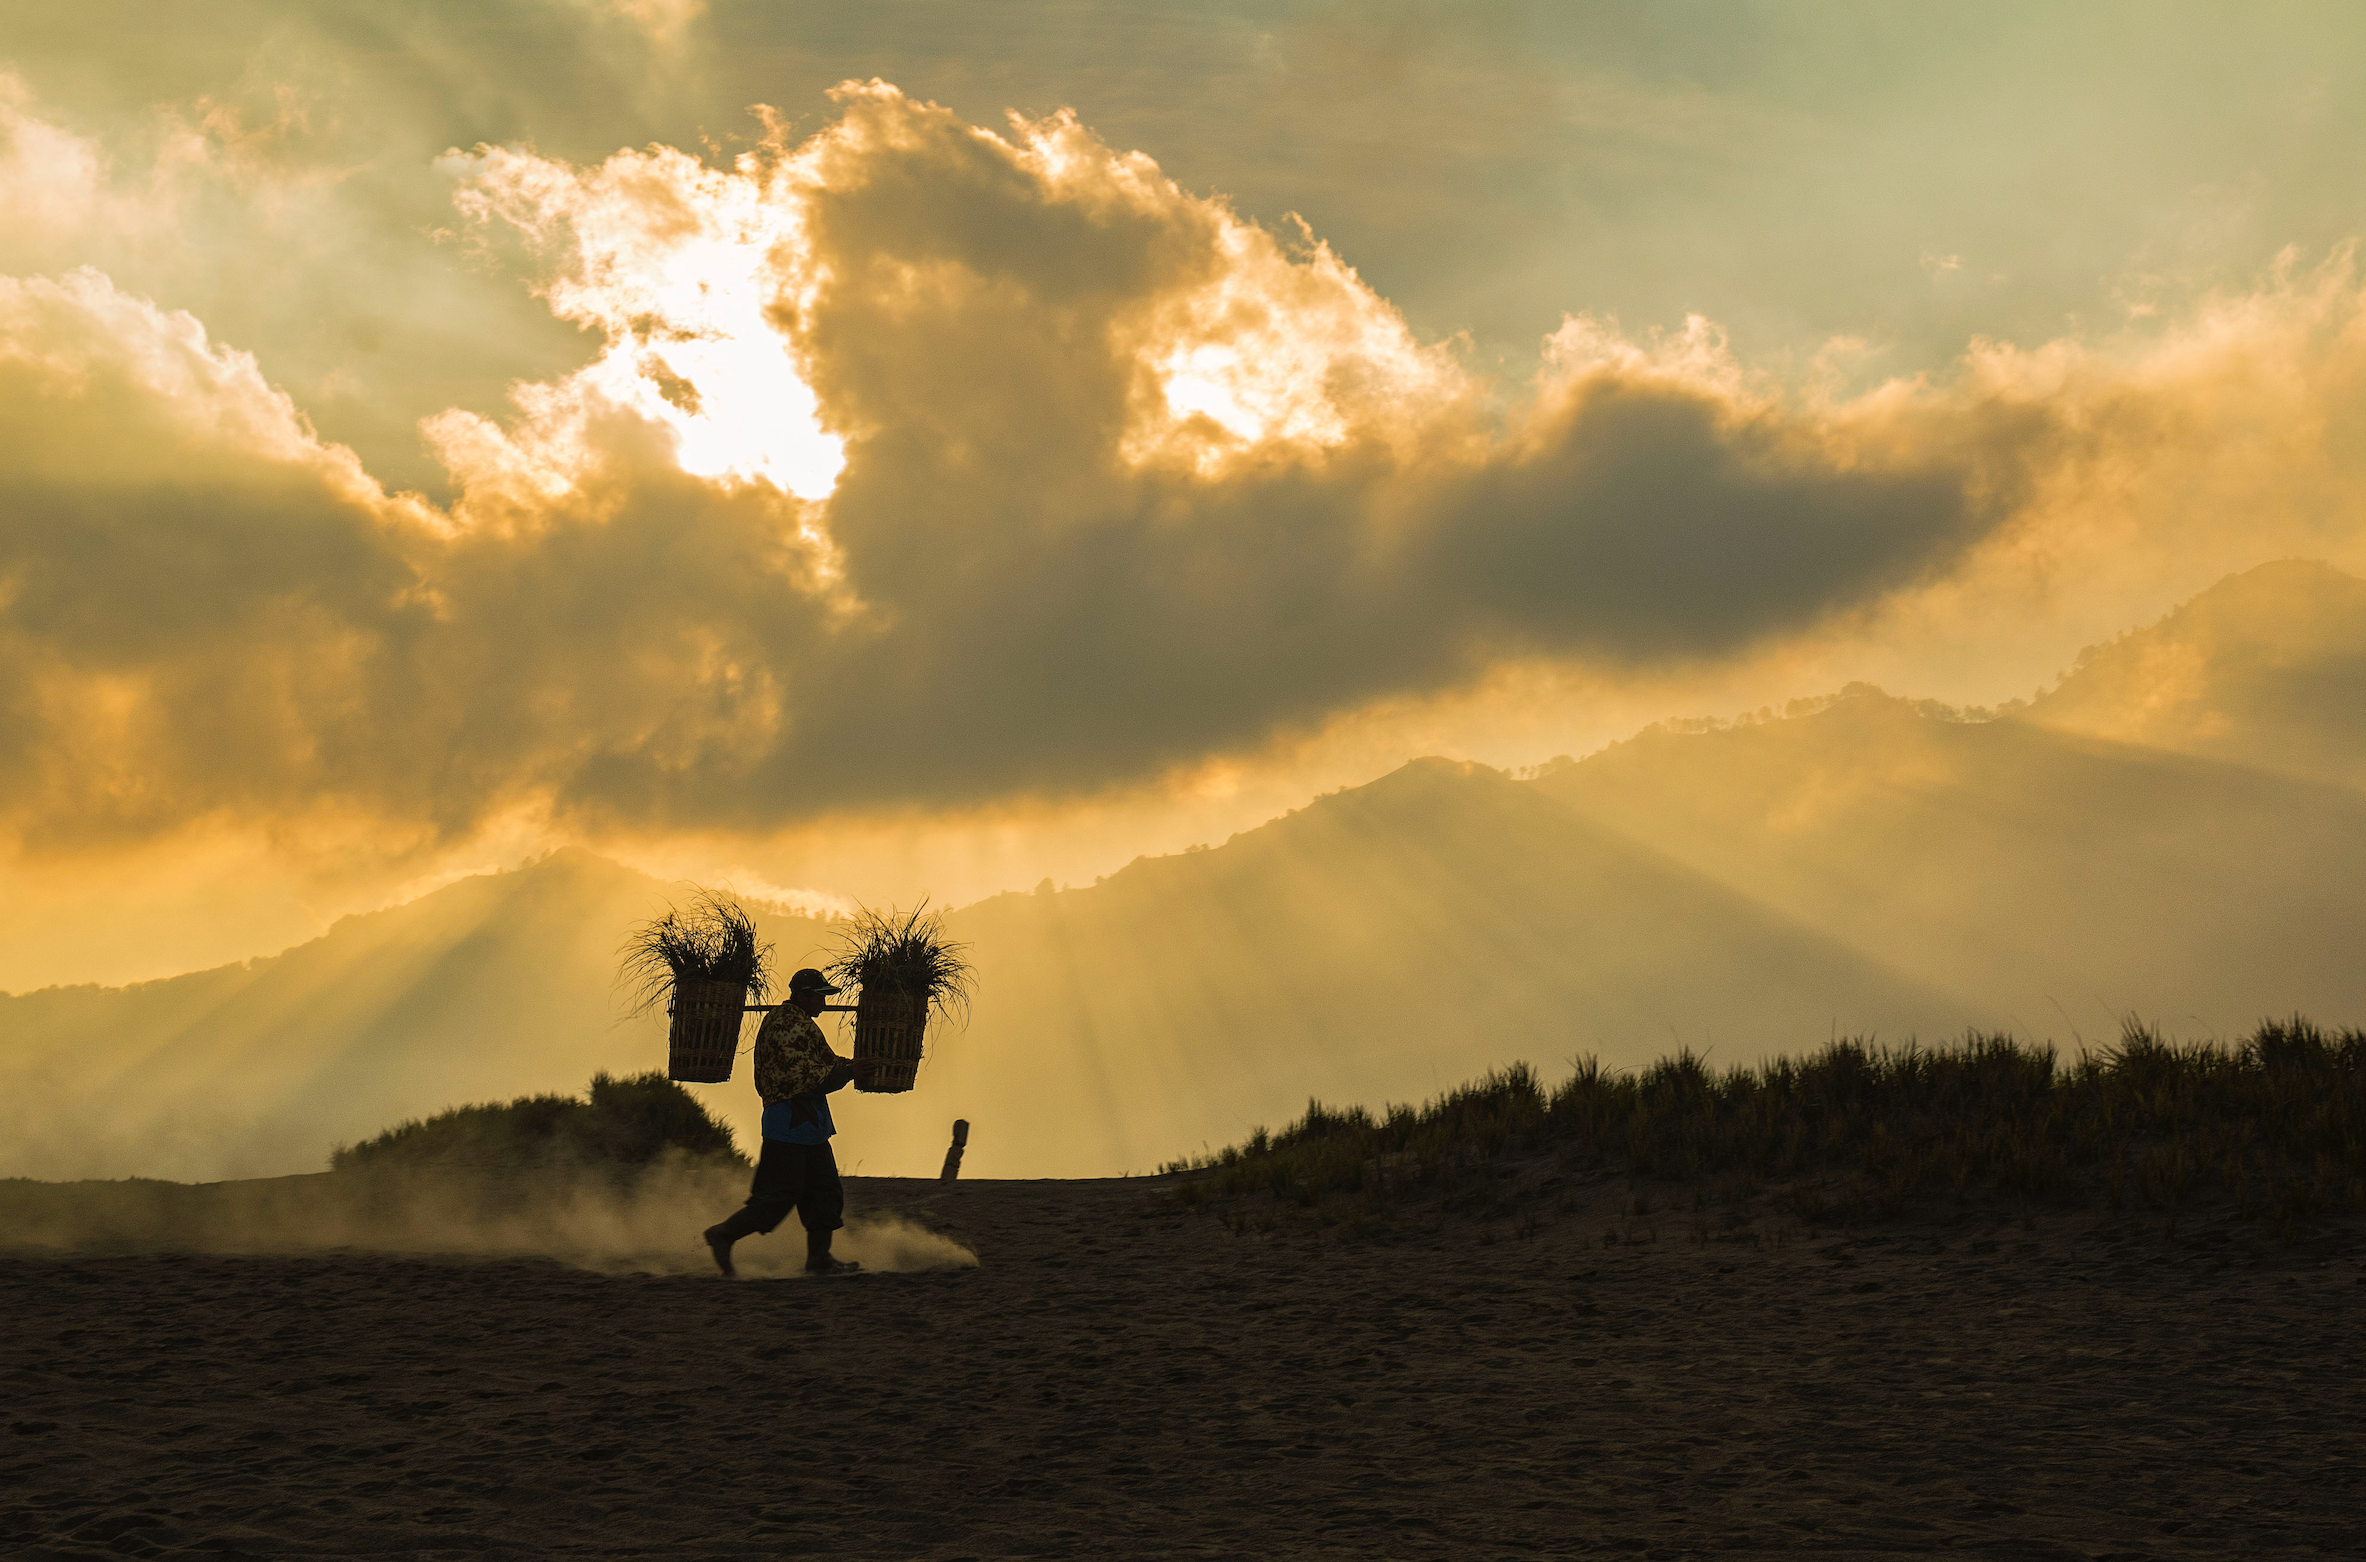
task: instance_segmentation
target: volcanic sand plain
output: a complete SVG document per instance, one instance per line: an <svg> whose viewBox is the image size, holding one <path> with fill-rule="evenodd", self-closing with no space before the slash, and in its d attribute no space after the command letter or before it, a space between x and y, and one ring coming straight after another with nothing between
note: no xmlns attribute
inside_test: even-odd
<svg viewBox="0 0 2366 1562"><path fill-rule="evenodd" d="M1754 1556L2153 1558L2357 1554L2366 1530L2366 1387L2356 1370L2366 1302L2366 1241L2349 1225L2285 1246L2194 1210L2173 1237L2159 1217L1995 1210L1828 1233L1762 1223L1741 1234L1635 1208L1638 1187L1614 1173L1543 1171L1544 1213L1485 1222L1414 1208L1389 1238L1183 1212L1168 1178L1041 1182L848 1179L854 1223L892 1212L965 1245L976 1266L818 1279L595 1271L541 1259L334 1251L264 1254L12 1248L1 1253L0 1547L26 1558L265 1555L908 1558Z"/></svg>

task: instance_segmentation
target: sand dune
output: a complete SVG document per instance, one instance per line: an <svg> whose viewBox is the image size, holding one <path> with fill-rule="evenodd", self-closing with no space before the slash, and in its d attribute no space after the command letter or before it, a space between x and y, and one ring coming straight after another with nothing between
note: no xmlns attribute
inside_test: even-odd
<svg viewBox="0 0 2366 1562"><path fill-rule="evenodd" d="M2189 1222L2173 1248L2155 1225L2070 1215L1742 1245L1692 1242L1673 1221L1652 1241L1604 1247L1606 1232L1638 1230L1623 1181L1579 1176L1566 1215L1523 1238L1510 1222L1361 1246L1316 1233L1234 1236L1217 1219L1177 1215L1156 1181L850 1184L855 1213L903 1216L977 1253L978 1267L818 1281L596 1272L552 1262L334 1252L273 1256L16 1250L0 1258L8 1419L0 1431L0 1545L23 1557L320 1554L865 1558L1813 1554L2159 1558L2347 1554L2366 1453L2366 1392L2347 1369L2365 1279L2357 1231L2301 1249L2251 1251L2242 1232Z"/></svg>

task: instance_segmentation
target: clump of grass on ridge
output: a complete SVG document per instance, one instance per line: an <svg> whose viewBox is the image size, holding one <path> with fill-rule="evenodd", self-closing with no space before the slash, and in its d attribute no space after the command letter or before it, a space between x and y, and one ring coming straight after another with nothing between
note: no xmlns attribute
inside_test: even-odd
<svg viewBox="0 0 2366 1562"><path fill-rule="evenodd" d="M974 974L965 954L968 945L947 939L942 913L928 912L925 902L906 915L863 908L845 924L839 936L839 952L824 969L834 980L846 986L922 995L940 1017L966 1017Z"/></svg>
<svg viewBox="0 0 2366 1562"><path fill-rule="evenodd" d="M772 946L759 941L753 919L737 902L710 890L696 890L687 913L669 906L665 914L635 927L623 946L619 982L627 991L630 1014L646 1013L668 999L678 982L699 980L722 981L745 985L752 1001L761 1002L770 989Z"/></svg>
<svg viewBox="0 0 2366 1562"><path fill-rule="evenodd" d="M487 1173L569 1167L629 1176L674 1151L695 1158L743 1164L729 1128L712 1117L700 1101L659 1071L619 1078L604 1072L593 1075L586 1097L546 1094L452 1108L423 1120L405 1122L358 1144L336 1148L330 1162L334 1171L401 1168Z"/></svg>
<svg viewBox="0 0 2366 1562"><path fill-rule="evenodd" d="M2327 1034L2299 1017L2265 1024L2240 1045L2176 1044L2131 1021L2116 1046L2063 1067L2053 1051L1993 1035L1933 1048L1840 1042L1811 1057L1714 1072L1688 1051L1637 1073L1611 1074L1590 1058L1549 1092L1525 1063L1491 1074L1424 1107L1329 1108L1316 1101L1296 1124L1162 1171L1212 1171L1179 1190L1193 1206L1258 1197L1361 1221L1427 1192L1453 1193L1487 1181L1501 1158L1552 1151L1566 1164L1619 1164L1640 1175L1742 1187L1789 1181L1800 1217L1817 1224L1891 1217L1919 1199L1996 1191L2028 1200L2106 1196L2115 1210L2131 1205L2171 1211L2205 1187L2230 1193L2244 1218L2265 1218L2283 1236L2305 1215L2366 1211L2366 1031Z"/></svg>

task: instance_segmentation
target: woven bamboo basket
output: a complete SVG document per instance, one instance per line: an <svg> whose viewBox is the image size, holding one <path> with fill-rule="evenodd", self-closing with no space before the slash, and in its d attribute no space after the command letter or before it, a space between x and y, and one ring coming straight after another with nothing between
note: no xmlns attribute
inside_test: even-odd
<svg viewBox="0 0 2366 1562"><path fill-rule="evenodd" d="M854 1059L884 1064L856 1077L856 1089L871 1093L899 1093L913 1090L923 1051L923 1039L928 1010L928 995L866 986L861 989L856 1006Z"/></svg>
<svg viewBox="0 0 2366 1562"><path fill-rule="evenodd" d="M669 1077L674 1081L716 1083L730 1080L737 1051L742 1011L748 997L747 984L725 981L691 980L677 982L670 1007L669 1050Z"/></svg>

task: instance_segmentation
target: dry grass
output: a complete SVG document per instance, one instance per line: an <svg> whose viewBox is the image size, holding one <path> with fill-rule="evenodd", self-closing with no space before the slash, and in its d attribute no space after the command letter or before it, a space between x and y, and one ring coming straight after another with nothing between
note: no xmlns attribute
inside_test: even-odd
<svg viewBox="0 0 2366 1562"><path fill-rule="evenodd" d="M688 980L724 981L746 986L752 1001L761 1002L769 991L772 945L759 942L753 919L738 903L713 891L697 889L686 913L669 906L665 914L635 927L622 947L619 983L627 995L629 1013L638 1014L652 1010L671 996L676 983Z"/></svg>
<svg viewBox="0 0 2366 1562"><path fill-rule="evenodd" d="M2052 1050L1978 1035L1952 1046L1883 1048L1842 1041L1811 1057L1713 1073L1688 1051L1637 1073L1610 1074L1590 1059L1550 1092L1523 1063L1418 1108L1310 1108L1296 1124L1165 1171L1210 1173L1185 1182L1178 1195L1191 1206L1235 1206L1246 1200L1362 1225L1421 1195L1467 1193L1497 1178L1506 1160L1550 1152L1565 1166L1602 1165L1739 1199L1785 1183L1798 1218L1811 1225L1855 1224L1978 1194L2169 1212L2207 1188L2230 1196L2238 1213L2286 1240L2311 1216L2366 1211L2366 1031L2325 1032L2299 1018L2266 1024L2240 1045L2178 1044L2132 1022L2116 1046L2063 1067Z"/></svg>
<svg viewBox="0 0 2366 1562"><path fill-rule="evenodd" d="M838 952L825 969L841 985L925 996L931 1008L941 1017L966 1018L974 972L965 955L967 945L947 939L942 914L928 911L924 902L908 914L861 909L840 932Z"/></svg>

